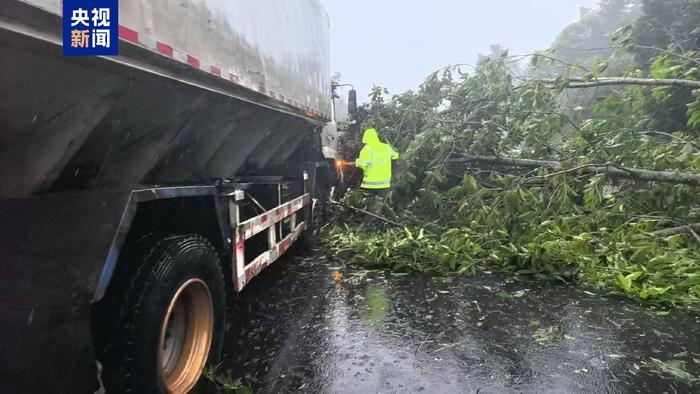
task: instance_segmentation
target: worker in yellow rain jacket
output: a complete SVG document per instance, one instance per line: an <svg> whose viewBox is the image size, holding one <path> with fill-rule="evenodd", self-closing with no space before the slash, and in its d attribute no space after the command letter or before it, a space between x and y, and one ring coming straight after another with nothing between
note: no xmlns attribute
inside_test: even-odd
<svg viewBox="0 0 700 394"><path fill-rule="evenodd" d="M365 144L359 156L355 163L357 167L361 169L364 175L362 181L361 188L375 196L381 197L385 196L391 186L392 174L392 160L399 159L399 154L389 145L381 142L378 137L377 132L374 128L369 128L364 131L362 142Z"/></svg>

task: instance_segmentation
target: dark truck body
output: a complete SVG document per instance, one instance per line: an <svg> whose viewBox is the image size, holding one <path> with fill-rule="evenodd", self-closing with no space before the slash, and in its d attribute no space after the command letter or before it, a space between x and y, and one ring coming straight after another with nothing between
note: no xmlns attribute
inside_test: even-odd
<svg viewBox="0 0 700 394"><path fill-rule="evenodd" d="M328 19L316 0L274 2L275 6L240 0L170 1L120 0L120 57L63 58L60 45L61 23L59 0L7 0L0 3L0 320L0 367L3 371L0 392L79 392L93 390L97 370L91 336L90 308L103 297L120 262L121 253L134 239L154 231L167 233L190 232L203 234L220 250L232 278L239 276L233 251L237 224L231 217L231 201L235 190L251 190L267 210L314 190L317 169L324 167L318 130L330 119ZM301 177L304 172L311 175L307 182Z"/></svg>

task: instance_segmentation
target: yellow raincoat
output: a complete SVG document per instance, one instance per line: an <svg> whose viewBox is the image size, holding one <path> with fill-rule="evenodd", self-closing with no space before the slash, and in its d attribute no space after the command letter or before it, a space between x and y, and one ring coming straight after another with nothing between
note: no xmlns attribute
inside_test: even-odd
<svg viewBox="0 0 700 394"><path fill-rule="evenodd" d="M392 160L398 159L399 155L390 145L380 142L376 130L371 128L364 131L362 141L365 145L356 161L356 166L363 170L364 175L361 188L368 189L385 189L390 188L392 175Z"/></svg>

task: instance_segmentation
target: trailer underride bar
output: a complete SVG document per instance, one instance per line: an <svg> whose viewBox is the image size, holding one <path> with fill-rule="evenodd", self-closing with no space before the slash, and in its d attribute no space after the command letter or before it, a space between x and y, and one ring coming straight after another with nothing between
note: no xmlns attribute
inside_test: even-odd
<svg viewBox="0 0 700 394"><path fill-rule="evenodd" d="M306 193L295 199L280 205L264 213L240 223L240 207L238 203L230 200L230 218L232 227L234 231L234 246L235 250L232 254L233 258L234 288L239 293L251 279L277 259L288 250L292 243L297 240L307 225L304 221L297 223L296 213L310 203L311 199L310 194ZM250 263L246 264L245 259L245 241L265 230L268 230L268 245L269 249L253 259ZM290 233L278 242L276 229L275 225L290 216L291 228Z"/></svg>

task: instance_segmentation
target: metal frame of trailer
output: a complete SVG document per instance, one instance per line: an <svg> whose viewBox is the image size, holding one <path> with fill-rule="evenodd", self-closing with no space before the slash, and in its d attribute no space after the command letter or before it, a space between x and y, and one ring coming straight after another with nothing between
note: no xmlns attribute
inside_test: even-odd
<svg viewBox="0 0 700 394"><path fill-rule="evenodd" d="M246 284L268 266L281 257L302 234L308 228L305 214L300 222L298 215L312 203L311 194L307 191L308 173L303 173L304 191L302 195L284 203L278 194L278 205L251 218L241 221L241 203L250 196L246 196L246 190L261 185L281 185L282 179L278 177L269 177L265 181L237 182L228 182L219 187L211 185L205 185L145 188L132 191L122 215L119 227L113 240L92 301L98 301L104 296L115 269L119 256L131 227L139 203L163 199L216 196L217 208L221 216L226 214L222 201L228 206L228 223L230 227L221 229L223 237L227 242L232 264L233 284L236 292L242 291ZM266 230L268 234L268 249L249 262L245 262L245 241ZM276 230L276 225L288 218L290 219L290 233L284 236Z"/></svg>

